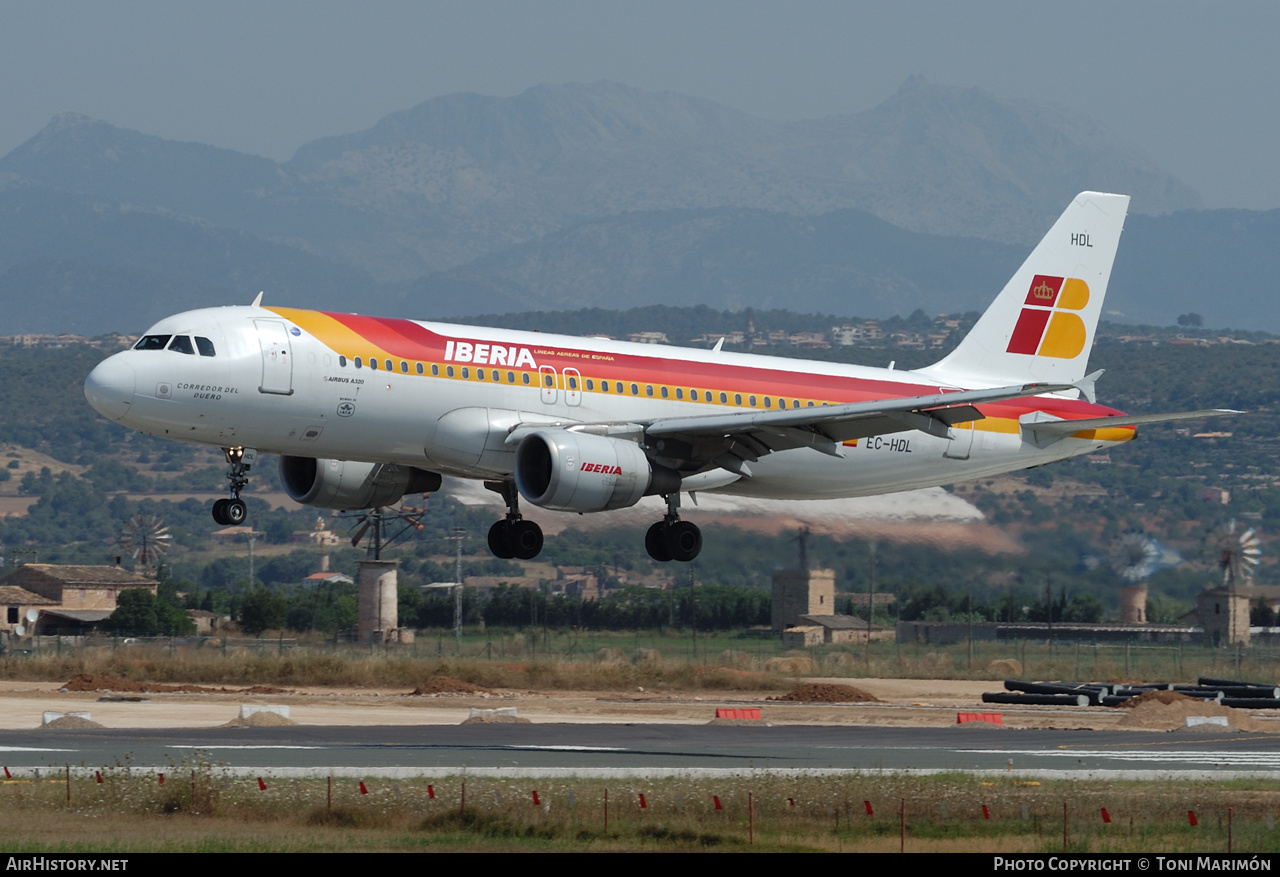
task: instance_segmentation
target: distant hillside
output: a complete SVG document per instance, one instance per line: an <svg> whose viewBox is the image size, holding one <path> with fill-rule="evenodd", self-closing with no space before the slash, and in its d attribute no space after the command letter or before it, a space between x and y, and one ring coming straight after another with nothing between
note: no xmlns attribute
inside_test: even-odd
<svg viewBox="0 0 1280 877"><path fill-rule="evenodd" d="M701 304L716 309L787 308L844 315L892 316L922 308L928 312L983 309L1025 257L1026 247L908 232L861 211L838 211L811 218L752 209L635 212L588 222L403 286L402 311L453 316L486 312Z"/></svg>
<svg viewBox="0 0 1280 877"><path fill-rule="evenodd" d="M451 94L388 116L367 131L314 141L284 164L199 144L170 142L69 113L0 161L0 334L29 331L136 331L164 314L185 308L249 300L260 289L278 303L428 318L490 312L699 303L718 309L771 308L870 317L983 309L1075 193L1091 187L1134 195L1107 307L1116 320L1169 325L1182 313L1201 312L1207 325L1280 330L1280 298L1273 294L1280 212L1201 211L1195 193L1106 129L1066 110L912 79L881 105L864 113L789 123L769 122L708 101L611 84L540 86L510 99Z"/></svg>
<svg viewBox="0 0 1280 877"><path fill-rule="evenodd" d="M623 212L739 208L811 215L856 208L917 232L1027 243L1080 190L1104 188L1132 193L1136 211L1158 213L1199 206L1198 196L1140 152L1094 122L1057 108L998 98L975 89L946 88L914 77L882 105L866 113L787 123L761 120L724 106L671 93L650 93L611 83L538 86L510 99L450 94L387 117L366 132L314 141L284 164L198 144L171 142L66 113L0 161L0 173L45 187L178 214L309 250L360 268L385 281L404 280L447 269L586 221Z"/></svg>
<svg viewBox="0 0 1280 877"><path fill-rule="evenodd" d="M214 227L165 214L126 208L101 199L21 186L0 187L0 302L0 334L31 332L67 332L92 336L112 331L136 332L162 317L184 309L248 302L260 290L269 290L269 300L279 304L354 309L353 298L377 285L363 272L287 246L271 243L244 232Z"/></svg>

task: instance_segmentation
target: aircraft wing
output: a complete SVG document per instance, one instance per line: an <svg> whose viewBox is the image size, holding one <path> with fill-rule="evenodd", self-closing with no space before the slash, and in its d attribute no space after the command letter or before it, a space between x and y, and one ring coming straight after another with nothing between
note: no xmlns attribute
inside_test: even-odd
<svg viewBox="0 0 1280 877"><path fill-rule="evenodd" d="M648 440L674 440L705 447L707 439L722 440L721 452L707 462L735 471L741 471L740 461L753 461L771 452L806 447L839 457L841 442L877 435L916 430L947 438L953 425L983 419L983 415L973 405L1074 389L1070 384L1031 383L1021 385L785 410L732 412L707 415L664 418L641 424Z"/></svg>
<svg viewBox="0 0 1280 877"><path fill-rule="evenodd" d="M1182 421L1209 417L1240 414L1245 412L1232 409L1205 409L1193 411L1142 415L1123 415L1077 420L1055 420L1023 423L1023 428L1046 437L1059 438L1071 435L1081 431Z"/></svg>

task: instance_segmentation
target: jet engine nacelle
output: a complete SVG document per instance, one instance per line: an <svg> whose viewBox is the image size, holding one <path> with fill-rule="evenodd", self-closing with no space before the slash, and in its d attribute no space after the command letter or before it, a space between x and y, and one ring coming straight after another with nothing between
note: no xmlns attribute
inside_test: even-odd
<svg viewBox="0 0 1280 877"><path fill-rule="evenodd" d="M520 494L531 503L546 509L575 512L594 512L633 506L642 496L679 491L681 477L673 470L652 464L636 442L564 430L540 430L523 437L516 450L515 481Z"/></svg>
<svg viewBox="0 0 1280 877"><path fill-rule="evenodd" d="M319 507L346 510L373 508L396 504L405 494L434 492L441 487L441 475L420 469L389 464L333 460L319 460L307 457L280 456L280 475L286 492L295 502Z"/></svg>

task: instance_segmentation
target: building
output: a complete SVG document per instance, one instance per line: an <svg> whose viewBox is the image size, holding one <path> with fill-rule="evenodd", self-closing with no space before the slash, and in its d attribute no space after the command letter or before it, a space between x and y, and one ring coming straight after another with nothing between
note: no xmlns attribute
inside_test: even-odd
<svg viewBox="0 0 1280 877"><path fill-rule="evenodd" d="M0 588L6 596L0 598L3 602L5 623L0 629L12 634L15 626L8 619L25 619L26 608L38 610L39 617L33 629L27 627L27 634L40 633L54 629L67 632L80 632L105 620L116 610L118 595L125 590L145 588L154 596L158 588L155 581L118 566L27 564L0 580Z"/></svg>
<svg viewBox="0 0 1280 877"><path fill-rule="evenodd" d="M834 615L835 578L833 570L791 569L774 571L772 581L772 591L771 628L776 633L781 633L789 628L805 624L799 619L807 615Z"/></svg>

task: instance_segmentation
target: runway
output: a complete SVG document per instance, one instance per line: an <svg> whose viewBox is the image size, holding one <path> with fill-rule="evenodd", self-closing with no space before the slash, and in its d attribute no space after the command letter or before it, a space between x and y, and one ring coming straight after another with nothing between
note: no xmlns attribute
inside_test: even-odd
<svg viewBox="0 0 1280 877"><path fill-rule="evenodd" d="M1059 730L1010 730L987 727L909 728L788 726L762 727L634 724L498 724L458 726L286 727L254 728L0 731L0 758L13 774L65 768L90 770L123 762L139 769L171 767L193 757L203 757L233 773L265 773L280 776L382 776L507 775L650 776L763 772L786 773L930 773L950 771L1066 777L1225 779L1236 777L1280 776L1280 750L1276 736L1218 732L1175 733Z"/></svg>

